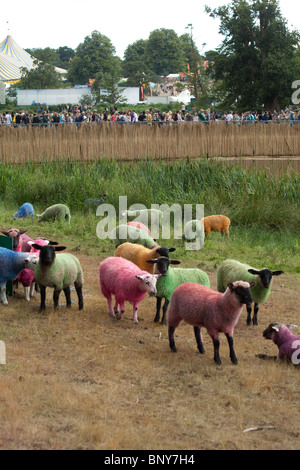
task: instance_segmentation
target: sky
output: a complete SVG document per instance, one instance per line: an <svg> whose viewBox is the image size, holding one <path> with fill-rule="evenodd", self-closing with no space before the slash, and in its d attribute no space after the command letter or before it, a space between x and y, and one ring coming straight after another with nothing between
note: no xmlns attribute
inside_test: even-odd
<svg viewBox="0 0 300 470"><path fill-rule="evenodd" d="M186 30L187 25L192 24L192 34L199 51L203 53L208 50L215 49L219 46L223 38L219 33L219 21L211 18L204 11L204 7L207 3L211 8L230 3L230 0L193 0L185 1L152 0L148 2L133 0L126 1L122 0L90 0L85 3L83 0L52 0L46 3L39 0L14 0L10 2L1 2L0 33L0 43L9 33L21 48L44 48L48 47L56 49L65 45L75 50L80 43L95 30L108 37L111 41L116 50L116 54L122 59L127 46L140 39L147 39L153 30L162 28L173 29L179 36L191 31L190 27ZM300 0L278 0L283 17L287 19L290 29L300 29Z"/></svg>

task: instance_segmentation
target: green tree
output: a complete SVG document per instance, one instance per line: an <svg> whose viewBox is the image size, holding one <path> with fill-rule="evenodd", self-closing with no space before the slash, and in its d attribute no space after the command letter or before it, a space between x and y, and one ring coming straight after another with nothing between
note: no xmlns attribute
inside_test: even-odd
<svg viewBox="0 0 300 470"><path fill-rule="evenodd" d="M75 54L68 71L68 79L74 84L87 84L89 80L95 78L96 74L100 72L107 72L109 69L109 62L115 53L115 49L109 38L96 31L93 31L90 36L85 37L84 42L77 47Z"/></svg>
<svg viewBox="0 0 300 470"><path fill-rule="evenodd" d="M57 71L56 73L55 67L49 64L45 64L44 62L38 62L37 59L34 63L35 67L30 70L24 67L21 68L22 77L20 81L17 82L16 87L22 89L52 89L64 87L61 76Z"/></svg>
<svg viewBox="0 0 300 470"><path fill-rule="evenodd" d="M122 64L123 76L127 78L127 86L138 86L146 77L150 76L151 72L149 67L147 64L147 41L141 39L132 44L127 47L124 54L124 58Z"/></svg>
<svg viewBox="0 0 300 470"><path fill-rule="evenodd" d="M180 39L174 30L161 28L163 29L156 29L150 33L147 43L146 52L147 64L150 70L154 71L158 75L167 75L171 73L177 73L186 69L186 60Z"/></svg>
<svg viewBox="0 0 300 470"><path fill-rule="evenodd" d="M106 103L113 104L120 102L122 93L118 85L120 81L122 68L121 65L121 61L118 56L113 56L106 64L106 71L101 71L96 74L92 89L94 98L96 103Z"/></svg>
<svg viewBox="0 0 300 470"><path fill-rule="evenodd" d="M211 17L220 19L220 33L225 37L215 56L215 76L217 80L222 80L225 97L224 101L229 107L234 106L242 109L253 108L263 106L267 109L272 111L280 106L288 103L291 96L292 71L291 66L299 38L298 32L288 30L287 23L281 14L277 0L233 0L229 5L220 7L213 10L207 6L206 11Z"/></svg>

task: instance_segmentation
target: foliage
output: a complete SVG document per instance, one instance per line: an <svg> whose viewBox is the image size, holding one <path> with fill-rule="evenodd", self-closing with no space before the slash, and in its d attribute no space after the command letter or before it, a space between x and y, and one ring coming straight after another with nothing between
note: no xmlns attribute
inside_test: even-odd
<svg viewBox="0 0 300 470"><path fill-rule="evenodd" d="M50 89L61 88L63 85L62 79L60 74L56 71L54 66L43 62L38 62L37 59L34 63L35 67L30 70L24 67L21 68L22 78L11 88L30 89Z"/></svg>
<svg viewBox="0 0 300 470"><path fill-rule="evenodd" d="M295 54L295 47L299 39L299 34L295 31L290 32L287 27L286 20L282 17L277 0L234 0L227 6L222 6L213 10L206 6L206 10L212 17L220 20L220 32L225 37L215 57L215 73L216 79L222 79L226 105L246 109L253 109L264 105L266 109L273 110L278 108L279 104L286 105L290 101L293 72L289 66Z"/></svg>

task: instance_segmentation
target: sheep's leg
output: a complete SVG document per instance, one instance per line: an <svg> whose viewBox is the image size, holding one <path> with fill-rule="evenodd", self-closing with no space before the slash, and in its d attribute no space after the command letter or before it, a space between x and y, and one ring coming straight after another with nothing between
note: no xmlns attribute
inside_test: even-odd
<svg viewBox="0 0 300 470"><path fill-rule="evenodd" d="M238 362L237 357L236 357L233 345L233 336L228 333L226 333L226 336L228 341L230 352L230 357L233 364L237 364Z"/></svg>
<svg viewBox="0 0 300 470"><path fill-rule="evenodd" d="M109 314L113 317L115 317L114 312L112 306L112 298L110 294L108 298L107 296L107 301L109 310Z"/></svg>
<svg viewBox="0 0 300 470"><path fill-rule="evenodd" d="M55 288L54 291L53 295L54 309L57 309L58 307L59 297L61 290Z"/></svg>
<svg viewBox="0 0 300 470"><path fill-rule="evenodd" d="M28 286L24 287L25 300L26 299L28 301L30 301L30 286Z"/></svg>
<svg viewBox="0 0 300 470"><path fill-rule="evenodd" d="M133 308L133 323L138 324L138 318L137 314L138 308L138 304L136 303L134 303Z"/></svg>
<svg viewBox="0 0 300 470"><path fill-rule="evenodd" d="M82 285L76 282L74 283L77 295L78 296L78 300L79 310L82 310L83 308L83 300L82 289Z"/></svg>
<svg viewBox="0 0 300 470"><path fill-rule="evenodd" d="M251 305L246 307L247 309L247 325L251 325L251 315L252 307Z"/></svg>
<svg viewBox="0 0 300 470"><path fill-rule="evenodd" d="M121 319L123 315L125 312L125 305L124 301L120 301L122 302L118 302L120 306L120 313L119 311L116 317L117 319Z"/></svg>
<svg viewBox="0 0 300 470"><path fill-rule="evenodd" d="M256 303L254 305L254 313L252 321L253 321L253 325L258 325L257 314L259 309L259 305L260 304Z"/></svg>
<svg viewBox="0 0 300 470"><path fill-rule="evenodd" d="M46 287L42 286L39 286L40 288L41 302L40 307L40 311L41 311L45 310L46 306L45 307L46 291Z"/></svg>
<svg viewBox="0 0 300 470"><path fill-rule="evenodd" d="M160 319L160 310L161 306L162 298L158 297L155 299L157 299L156 304L156 315L154 321L156 323L158 323Z"/></svg>
<svg viewBox="0 0 300 470"><path fill-rule="evenodd" d="M215 337L212 338L214 347L214 360L217 365L221 365L221 363L222 363L219 355L219 351L220 343L218 335L217 337L213 338Z"/></svg>
<svg viewBox="0 0 300 470"><path fill-rule="evenodd" d="M194 326L194 332L197 344L198 349L201 354L204 354L205 352L205 350L202 342L201 333L201 328L197 326Z"/></svg>
<svg viewBox="0 0 300 470"><path fill-rule="evenodd" d="M163 308L163 313L162 317L161 324L166 324L166 316L169 303L169 300L165 299L165 302Z"/></svg>
<svg viewBox="0 0 300 470"><path fill-rule="evenodd" d="M67 308L70 308L71 306L71 298L70 287L68 286L63 289L64 291L66 300L66 304Z"/></svg>
<svg viewBox="0 0 300 470"><path fill-rule="evenodd" d="M1 303L5 304L3 305L8 305L8 303L6 295L6 281L5 281L0 284L0 299Z"/></svg>
<svg viewBox="0 0 300 470"><path fill-rule="evenodd" d="M115 315L117 316L119 312L119 304L116 299L114 307L114 315Z"/></svg>
<svg viewBox="0 0 300 470"><path fill-rule="evenodd" d="M35 282L32 282L30 288L30 294L29 292L30 297L33 297L35 286Z"/></svg>
<svg viewBox="0 0 300 470"><path fill-rule="evenodd" d="M173 327L169 326L168 330L169 340L169 345L172 352L177 353L177 349L175 345L175 327Z"/></svg>

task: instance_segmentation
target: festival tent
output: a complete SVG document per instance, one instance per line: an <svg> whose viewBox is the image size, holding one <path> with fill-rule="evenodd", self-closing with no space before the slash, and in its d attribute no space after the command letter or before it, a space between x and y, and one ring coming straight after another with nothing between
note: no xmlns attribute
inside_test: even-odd
<svg viewBox="0 0 300 470"><path fill-rule="evenodd" d="M175 102L183 103L187 105L191 103L195 98L190 92L188 89L184 89L178 96L173 96L169 97L169 99L170 103Z"/></svg>
<svg viewBox="0 0 300 470"><path fill-rule="evenodd" d="M7 82L13 82L17 81L21 79L21 68L24 67L29 70L35 67L34 63L35 59L18 45L9 34L0 44L0 80ZM56 68L57 72L62 73L67 73L67 71L63 69Z"/></svg>

